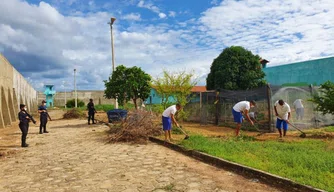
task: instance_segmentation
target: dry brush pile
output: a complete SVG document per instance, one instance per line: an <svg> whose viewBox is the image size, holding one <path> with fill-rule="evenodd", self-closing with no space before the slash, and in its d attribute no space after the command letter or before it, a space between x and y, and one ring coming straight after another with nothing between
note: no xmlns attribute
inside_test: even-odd
<svg viewBox="0 0 334 192"><path fill-rule="evenodd" d="M72 108L74 109L69 110L63 115L63 119L75 119L82 118L86 117L86 114L82 111L78 110L80 109Z"/></svg>
<svg viewBox="0 0 334 192"><path fill-rule="evenodd" d="M144 111L138 111L140 110L128 113L128 116L126 120L122 123L121 123L119 127L111 127L109 139L109 142L113 143L116 142L127 142L139 144L146 144L150 136L157 136L162 134L162 126L157 123L156 116L150 112Z"/></svg>

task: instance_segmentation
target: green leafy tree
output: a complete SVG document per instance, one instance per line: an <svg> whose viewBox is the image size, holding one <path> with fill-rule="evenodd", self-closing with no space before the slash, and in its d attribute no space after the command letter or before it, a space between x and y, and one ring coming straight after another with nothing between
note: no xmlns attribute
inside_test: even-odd
<svg viewBox="0 0 334 192"><path fill-rule="evenodd" d="M171 103L168 99L172 97L173 98L175 99L177 103L179 103L183 106L184 106L188 103L190 99L189 97L191 94L191 90L197 83L197 79L194 79L194 72L188 73L184 71L178 72L169 72L165 70L163 72L163 76L158 78L154 79L152 85L156 90L159 95L162 99L162 104L165 110ZM179 118L185 119L188 115L182 109L179 113Z"/></svg>
<svg viewBox="0 0 334 192"><path fill-rule="evenodd" d="M311 100L313 102L317 104L316 109L317 111L321 111L324 114L330 114L334 115L334 83L329 81L326 82L320 86L319 90L319 94L314 94Z"/></svg>
<svg viewBox="0 0 334 192"><path fill-rule="evenodd" d="M139 99L145 100L149 95L151 87L150 86L151 77L147 74L140 68L135 66L130 68L120 65L116 69L111 76L108 81L104 81L106 89L105 92L105 97L109 99L113 98L118 100L119 105L124 106L126 102L132 100L134 104L136 109L138 109L137 102L138 98Z"/></svg>
<svg viewBox="0 0 334 192"><path fill-rule="evenodd" d="M257 55L253 55L252 52L247 50L242 47L238 46L233 46L223 50L223 51L213 62L211 66L210 71L207 78L207 90L217 90L221 89L234 90L245 90L254 88L262 86L266 83L264 79L265 74L262 70L260 62L260 57Z"/></svg>

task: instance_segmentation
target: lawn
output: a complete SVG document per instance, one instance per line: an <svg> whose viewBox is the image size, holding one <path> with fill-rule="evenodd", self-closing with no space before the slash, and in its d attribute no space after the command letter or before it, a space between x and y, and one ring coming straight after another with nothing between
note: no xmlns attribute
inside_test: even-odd
<svg viewBox="0 0 334 192"><path fill-rule="evenodd" d="M282 141L276 140L259 141L255 137L249 136L242 136L238 138L225 136L227 137L216 138L200 135L191 135L190 139L181 141L180 144L189 149L193 149L231 161L258 169L284 177L288 178L302 184L304 184L329 191L334 191L334 140L330 139L329 140L311 139L287 140ZM329 127L323 130L326 131L333 131L333 127Z"/></svg>

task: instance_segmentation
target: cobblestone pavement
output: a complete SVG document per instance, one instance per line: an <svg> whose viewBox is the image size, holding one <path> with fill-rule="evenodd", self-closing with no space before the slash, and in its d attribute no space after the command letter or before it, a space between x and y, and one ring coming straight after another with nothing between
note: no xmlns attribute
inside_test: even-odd
<svg viewBox="0 0 334 192"><path fill-rule="evenodd" d="M24 191L33 192L37 191L44 192L81 192L85 191L94 192L112 192L116 191L133 192L140 192L187 191L191 192L204 191L212 192L217 191L279 191L264 184L258 183L227 171L221 170L200 162L158 145L151 143L144 145L110 144L105 143L106 132L109 128L104 125L87 126L83 120L59 120L50 123L49 134L40 135L36 126L31 128L28 137L29 148L18 148L19 153L0 159L0 192ZM16 135L21 134L17 128Z"/></svg>

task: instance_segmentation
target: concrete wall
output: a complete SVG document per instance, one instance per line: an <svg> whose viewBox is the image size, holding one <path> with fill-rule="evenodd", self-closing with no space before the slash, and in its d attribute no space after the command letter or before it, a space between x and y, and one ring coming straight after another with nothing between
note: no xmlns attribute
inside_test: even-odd
<svg viewBox="0 0 334 192"><path fill-rule="evenodd" d="M23 103L27 105L28 111L35 112L37 109L37 93L34 89L24 78L8 61L1 53L0 56L0 129L10 125L17 120L17 114L19 110L19 104Z"/></svg>
<svg viewBox="0 0 334 192"><path fill-rule="evenodd" d="M77 91L78 99L82 100L86 105L89 101L89 99L93 99L95 105L100 104L114 104L114 99L105 99L104 96L104 91ZM56 92L56 94L54 98L54 106L64 106L65 104L65 92ZM75 98L75 94L74 91L70 91L72 92L66 92L66 99L67 101ZM42 100L45 100L46 97L44 93L42 92L38 92L38 104L41 104Z"/></svg>

